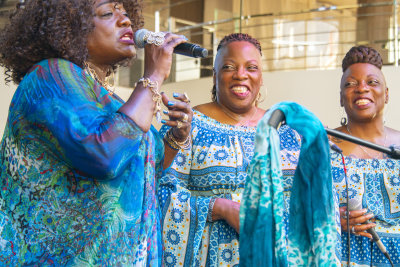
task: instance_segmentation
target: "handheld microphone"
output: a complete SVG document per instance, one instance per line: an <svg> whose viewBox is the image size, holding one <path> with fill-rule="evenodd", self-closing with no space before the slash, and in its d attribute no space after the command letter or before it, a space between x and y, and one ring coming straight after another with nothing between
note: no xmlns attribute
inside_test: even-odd
<svg viewBox="0 0 400 267"><path fill-rule="evenodd" d="M391 262L391 260L386 248L381 241L379 236L376 232L374 228L371 228L365 231L372 235L372 239L374 243L375 242L380 251L385 255L387 259ZM355 199L350 199L349 202L349 211L356 210L361 210L362 208L362 203L361 203ZM363 224L370 223L371 223L370 219Z"/></svg>
<svg viewBox="0 0 400 267"><path fill-rule="evenodd" d="M174 53L191 57L199 58L198 57L204 58L208 56L208 50L199 46L199 45L185 42L187 43L178 44L174 49ZM151 34L152 32L145 29L140 29L135 32L134 40L138 48L144 48L144 47L146 43L145 36L149 33Z"/></svg>

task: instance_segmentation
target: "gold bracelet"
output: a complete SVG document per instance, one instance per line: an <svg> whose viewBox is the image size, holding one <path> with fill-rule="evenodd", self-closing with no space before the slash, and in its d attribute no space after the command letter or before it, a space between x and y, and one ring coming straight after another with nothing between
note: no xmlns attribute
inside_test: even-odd
<svg viewBox="0 0 400 267"><path fill-rule="evenodd" d="M150 80L151 79L147 78L141 77L137 83L143 83L143 87L147 88L151 88L150 89L152 93L152 99L155 103L156 107L155 106L154 114L158 123L162 122L161 121L161 108L162 98L160 93L158 89L158 83L156 80L155 82Z"/></svg>
<svg viewBox="0 0 400 267"><path fill-rule="evenodd" d="M186 150L191 148L191 135L189 134L187 138L183 141L177 141L175 137L172 132L172 128L170 129L169 129L164 137L164 139L171 148L175 150L183 149Z"/></svg>

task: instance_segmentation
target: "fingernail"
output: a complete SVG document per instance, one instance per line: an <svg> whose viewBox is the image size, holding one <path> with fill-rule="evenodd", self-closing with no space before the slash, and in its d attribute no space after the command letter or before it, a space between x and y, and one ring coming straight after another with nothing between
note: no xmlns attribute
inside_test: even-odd
<svg viewBox="0 0 400 267"><path fill-rule="evenodd" d="M173 97L178 97L180 95L177 93L173 93Z"/></svg>
<svg viewBox="0 0 400 267"><path fill-rule="evenodd" d="M362 210L365 214L367 211L367 209L362 209Z"/></svg>
<svg viewBox="0 0 400 267"><path fill-rule="evenodd" d="M165 120L161 120L161 123L164 124L167 122Z"/></svg>
<svg viewBox="0 0 400 267"><path fill-rule="evenodd" d="M160 92L160 94L164 94L164 92Z"/></svg>
<svg viewBox="0 0 400 267"><path fill-rule="evenodd" d="M174 102L172 101L168 101L168 105L167 103L168 106L173 106L174 104Z"/></svg>
<svg viewBox="0 0 400 267"><path fill-rule="evenodd" d="M374 216L374 214L371 213L366 215L368 219L369 218L375 217Z"/></svg>
<svg viewBox="0 0 400 267"><path fill-rule="evenodd" d="M170 112L167 110L163 110L164 115L165 114L168 114Z"/></svg>

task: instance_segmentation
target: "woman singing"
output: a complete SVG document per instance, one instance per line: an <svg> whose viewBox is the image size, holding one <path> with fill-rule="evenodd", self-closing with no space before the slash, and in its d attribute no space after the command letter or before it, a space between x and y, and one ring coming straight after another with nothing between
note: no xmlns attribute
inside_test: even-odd
<svg viewBox="0 0 400 267"><path fill-rule="evenodd" d="M174 129L173 136L166 141L178 145L189 142L190 124L192 112L185 95L176 95L176 101L170 101L159 93L160 86L169 75L173 47L186 40L181 36L161 33L153 34L145 49L145 68L143 76L127 101L122 101L114 92L109 78L118 66L127 64L136 54L133 38L134 31L143 25L141 1L75 0L27 0L16 8L9 23L0 33L0 65L6 68L6 75L19 85L10 105L8 119L1 145L0 164L0 266L44 265L61 266L69 265L122 266L128 265L143 266L161 266L161 227L157 200L155 196L156 178L165 166L171 163L176 152L168 146L164 150L163 139L151 125L153 115L160 113L162 101L169 109L181 112L170 115L170 120L165 123Z"/></svg>

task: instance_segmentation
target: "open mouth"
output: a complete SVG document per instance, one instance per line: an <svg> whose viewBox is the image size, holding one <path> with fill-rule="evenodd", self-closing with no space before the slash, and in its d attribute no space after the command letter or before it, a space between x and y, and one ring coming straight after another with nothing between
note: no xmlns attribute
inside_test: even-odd
<svg viewBox="0 0 400 267"><path fill-rule="evenodd" d="M234 86L232 89L233 92L235 93L242 94L247 92L248 90L249 89L245 86Z"/></svg>
<svg viewBox="0 0 400 267"><path fill-rule="evenodd" d="M123 35L123 37L122 35L120 39L124 41L132 41L133 39L133 34L127 33Z"/></svg>
<svg viewBox="0 0 400 267"><path fill-rule="evenodd" d="M355 102L355 104L361 106L366 105L372 102L370 99L366 99L364 98L362 99L357 99Z"/></svg>

